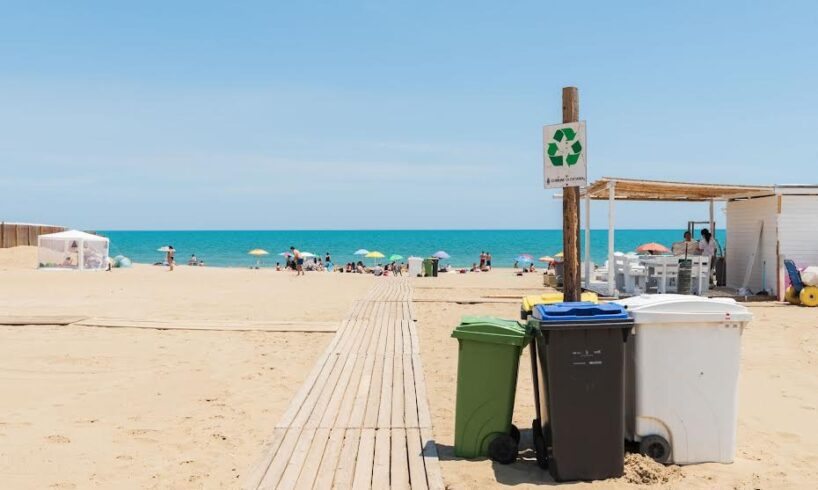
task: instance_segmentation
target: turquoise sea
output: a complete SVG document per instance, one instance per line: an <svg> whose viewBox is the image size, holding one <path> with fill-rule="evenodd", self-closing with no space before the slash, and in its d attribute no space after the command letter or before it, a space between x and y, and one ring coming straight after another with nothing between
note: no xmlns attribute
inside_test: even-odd
<svg viewBox="0 0 818 490"><path fill-rule="evenodd" d="M263 248L271 253L262 263L270 266L284 259L276 254L289 250L291 245L322 257L328 251L336 264L360 259L352 253L359 249L376 250L387 256L398 254L406 257L413 255L424 257L444 249L452 258L448 261L455 266L467 267L478 261L480 252L485 250L492 254L494 267L513 267L515 257L524 253L536 257L555 254L562 249L562 230L423 230L277 231L271 230L251 231L98 231L111 240L111 256L124 255L136 262L149 263L161 261L165 255L156 250L165 245L173 245L177 252L177 261L184 264L192 253L212 266L245 267L255 263L256 259L246 254L250 249ZM615 237L616 251L629 251L646 242L658 242L668 247L675 241L681 240L683 230L617 230ZM591 230L591 255L593 261L600 264L605 261L607 253L607 230ZM721 245L725 243L724 230L718 230L717 237ZM582 242L584 258L584 230Z"/></svg>

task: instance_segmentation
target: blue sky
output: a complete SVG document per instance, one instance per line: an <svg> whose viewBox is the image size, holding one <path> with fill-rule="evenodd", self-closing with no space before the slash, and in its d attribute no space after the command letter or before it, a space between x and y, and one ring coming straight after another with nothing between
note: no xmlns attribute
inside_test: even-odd
<svg viewBox="0 0 818 490"><path fill-rule="evenodd" d="M93 229L560 228L561 203L542 187L541 125L561 121L561 86L574 85L580 88L581 117L587 121L589 177L613 176L730 183L816 183L818 108L818 4L807 2L509 2L196 2L2 2L0 11L0 220L54 223ZM707 219L707 205L622 203L616 214L620 228L682 227L688 219ZM607 205L594 203L593 227L606 226Z"/></svg>

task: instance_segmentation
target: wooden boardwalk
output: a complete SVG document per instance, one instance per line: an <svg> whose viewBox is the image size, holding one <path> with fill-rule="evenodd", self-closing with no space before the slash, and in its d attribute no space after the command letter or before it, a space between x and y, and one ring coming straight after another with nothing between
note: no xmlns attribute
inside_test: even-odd
<svg viewBox="0 0 818 490"><path fill-rule="evenodd" d="M382 488L443 489L443 484L434 441L411 299L412 291L407 278L380 278L363 300L356 301L327 348L275 427L260 459L244 480L244 489L335 488Z"/></svg>

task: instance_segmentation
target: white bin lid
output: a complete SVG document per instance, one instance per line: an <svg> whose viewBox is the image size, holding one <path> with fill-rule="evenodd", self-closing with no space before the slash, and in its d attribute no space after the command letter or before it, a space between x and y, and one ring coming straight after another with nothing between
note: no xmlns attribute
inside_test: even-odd
<svg viewBox="0 0 818 490"><path fill-rule="evenodd" d="M642 295L615 301L628 309L632 314L636 323L658 323L721 322L730 321L748 322L752 320L752 315L746 307L737 303L732 298L705 298L697 296L670 294L645 294Z"/></svg>

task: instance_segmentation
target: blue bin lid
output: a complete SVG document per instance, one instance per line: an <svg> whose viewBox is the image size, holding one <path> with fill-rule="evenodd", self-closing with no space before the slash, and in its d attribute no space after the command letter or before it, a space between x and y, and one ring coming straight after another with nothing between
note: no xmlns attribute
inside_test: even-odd
<svg viewBox="0 0 818 490"><path fill-rule="evenodd" d="M614 303L595 304L590 302L564 302L562 303L535 305L533 312L533 317L543 322L563 322L594 321L617 320L627 320L629 317L627 310L621 305Z"/></svg>

